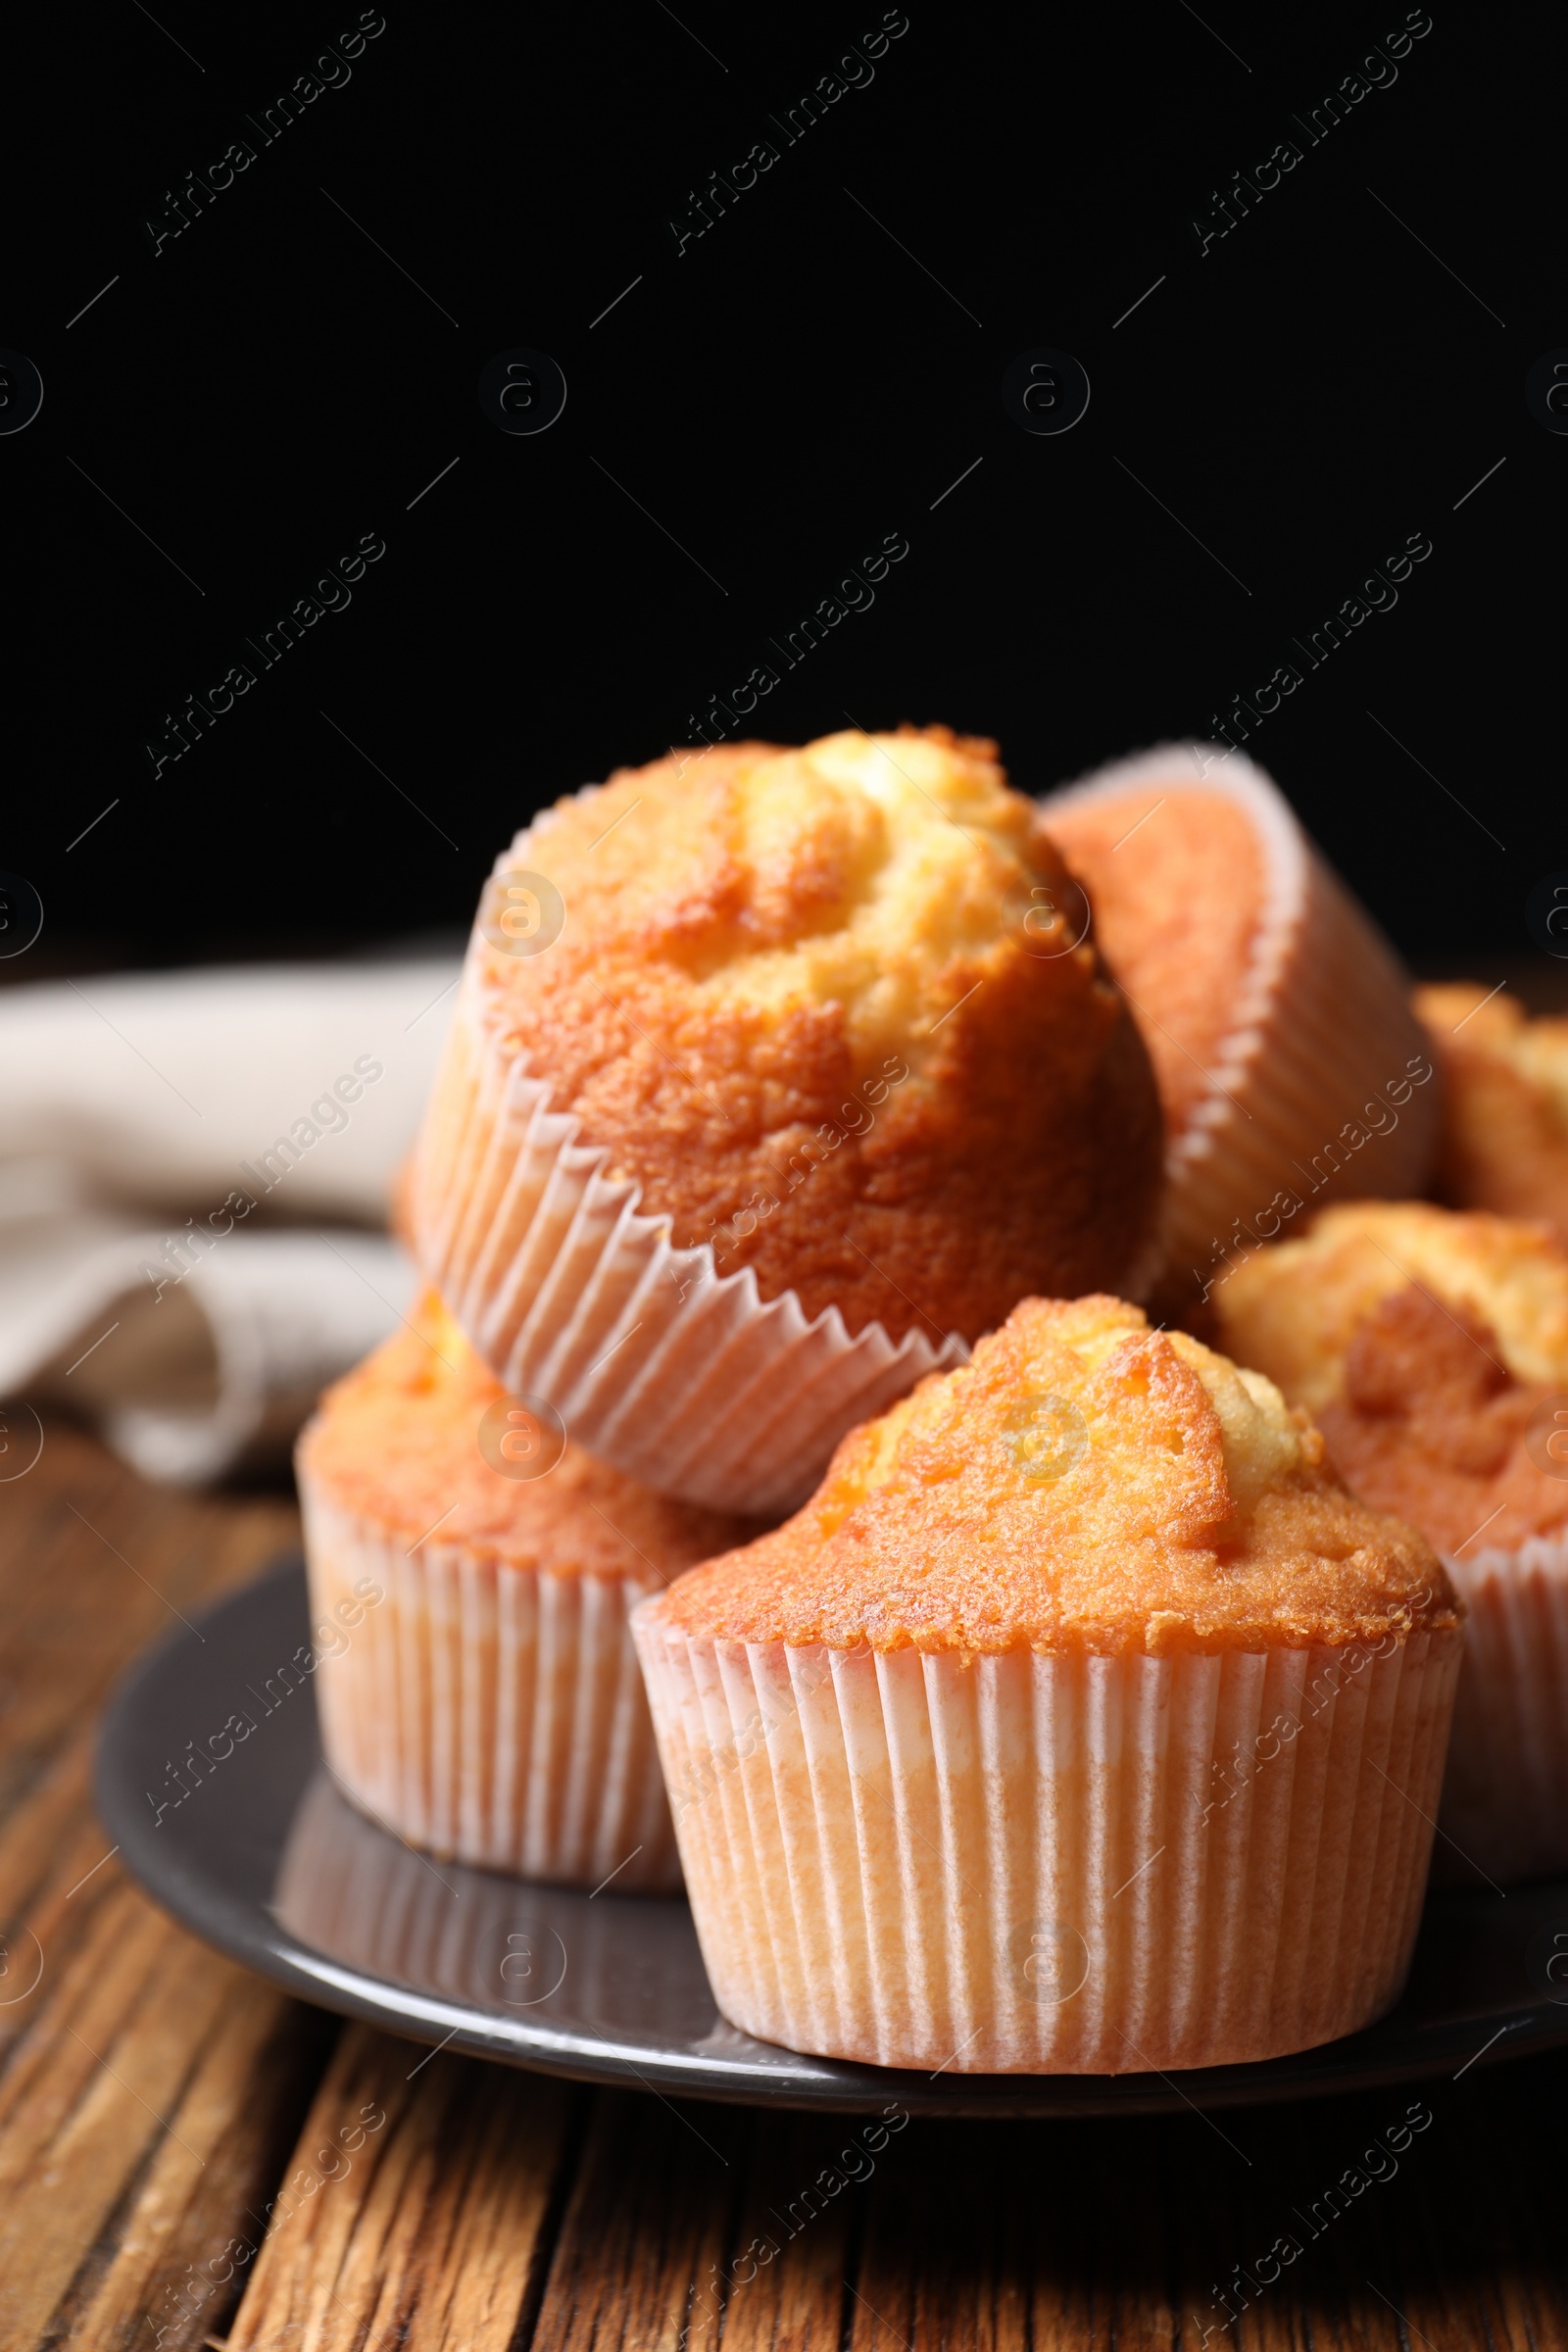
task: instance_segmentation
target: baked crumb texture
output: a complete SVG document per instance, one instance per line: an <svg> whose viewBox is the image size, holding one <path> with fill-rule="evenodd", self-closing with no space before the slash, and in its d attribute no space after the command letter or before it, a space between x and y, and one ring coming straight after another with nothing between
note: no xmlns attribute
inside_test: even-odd
<svg viewBox="0 0 1568 2352"><path fill-rule="evenodd" d="M663 1622L699 1639L989 1653L1022 1649L1158 1654L1368 1640L1453 1621L1452 1596L1429 1545L1407 1526L1357 1503L1322 1463L1322 1439L1292 1416L1275 1386L1182 1334L1151 1330L1141 1309L1102 1295L1068 1301L1025 1300L959 1372L931 1378L884 1416L844 1440L816 1495L782 1527L683 1576L660 1604Z"/></svg>
<svg viewBox="0 0 1568 2352"><path fill-rule="evenodd" d="M994 1325L1025 1291L1137 1284L1149 1267L1162 1158L1158 1097L1138 1030L1089 937L1087 908L1028 800L1008 789L991 745L935 728L872 737L848 732L793 752L756 744L671 757L564 801L519 837L486 892L413 1188L420 1256L476 1347L510 1389L546 1396L590 1449L661 1489L716 1505L778 1515L809 1493L839 1438ZM562 909L564 927L544 953L514 954L487 909L517 871Z"/></svg>
<svg viewBox="0 0 1568 2352"><path fill-rule="evenodd" d="M1161 1304L1182 1315L1261 1220L1268 1231L1320 1199L1356 1195L1396 1196L1420 1190L1431 1162L1438 1109L1425 1037L1406 1001L1409 979L1370 918L1317 855L1270 778L1237 752L1175 744L1121 761L1044 802L1045 822L1093 902L1098 938L1141 1023L1159 1086L1168 1139Z"/></svg>
<svg viewBox="0 0 1568 2352"><path fill-rule="evenodd" d="M1440 1824L1446 1835L1434 1867L1447 1881L1480 1885L1568 1866L1568 1255L1547 1226L1419 1203L1361 1203L1326 1211L1305 1239L1257 1251L1213 1293L1225 1343L1315 1413L1337 1470L1368 1503L1410 1519L1437 1546L1469 1609L1468 1639Z"/></svg>
<svg viewBox="0 0 1568 2352"><path fill-rule="evenodd" d="M568 1440L557 1467L539 1479L516 1480L501 1475L479 1449L481 1417L508 1393L476 1355L434 1291L424 1292L405 1326L325 1393L299 1445L298 1467L341 1510L410 1546L438 1520L441 1543L464 1547L477 1565L545 1572L557 1578L584 1575L632 1579L643 1590L757 1533L757 1522L677 1501L608 1466Z"/></svg>
<svg viewBox="0 0 1568 2352"><path fill-rule="evenodd" d="M1489 991L1477 982L1420 987L1412 999L1445 1075L1444 1113L1438 1167L1439 1196L1452 1205L1544 1221L1568 1243L1568 1017L1529 1018L1509 996Z"/></svg>
<svg viewBox="0 0 1568 2352"><path fill-rule="evenodd" d="M744 2031L808 2051L931 2071L1148 2072L1253 2059L1310 2045L1365 2025L1398 1993L1419 1917L1462 1636L1448 1580L1416 1531L1353 1502L1320 1462L1318 1437L1266 1382L1108 1297L1022 1303L962 1371L933 1380L841 1446L816 1497L781 1530L678 1579L633 1614L698 1931L720 2010Z"/></svg>
<svg viewBox="0 0 1568 2352"><path fill-rule="evenodd" d="M1305 1238L1255 1251L1213 1293L1224 1344L1236 1356L1265 1369L1287 1397L1315 1415L1341 1474L1370 1502L1413 1520L1445 1552L1456 1552L1488 1521L1488 1544L1506 1547L1568 1522L1568 1481L1540 1466L1530 1450L1531 1423L1544 1400L1568 1384L1568 1255L1545 1227L1477 1212L1452 1212L1425 1203L1364 1203L1326 1209Z"/></svg>
<svg viewBox="0 0 1568 2352"><path fill-rule="evenodd" d="M523 1481L501 1476L479 1450L479 1422L504 1395L431 1294L398 1334L329 1391L301 1441L298 1457L324 1750L340 1786L373 1818L427 1850L527 1877L591 1886L625 1862L618 1884L657 1888L679 1885L678 1858L627 1621L629 1608L681 1568L745 1532L745 1524L658 1496L570 1446L549 1476Z"/></svg>
<svg viewBox="0 0 1568 2352"><path fill-rule="evenodd" d="M566 907L561 939L537 957L474 950L485 1014L551 1088L552 1109L579 1119L581 1141L608 1150L607 1177L640 1184L644 1212L667 1217L676 1248L714 1243L720 1274L753 1266L764 1300L793 1288L808 1319L836 1304L852 1333L877 1320L897 1339L910 1326L977 1339L1028 1289L1077 1290L1124 1278L1147 1240L1158 1183L1159 1110L1140 1036L1089 939L1072 948L1067 880L1031 802L1008 789L992 745L932 728L877 737L846 732L794 752L754 744L667 758L564 801L521 835L505 861L547 872Z"/></svg>

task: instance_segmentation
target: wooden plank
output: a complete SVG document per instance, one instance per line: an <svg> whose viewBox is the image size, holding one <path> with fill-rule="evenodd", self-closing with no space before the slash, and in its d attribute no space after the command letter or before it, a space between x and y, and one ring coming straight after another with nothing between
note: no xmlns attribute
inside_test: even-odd
<svg viewBox="0 0 1568 2352"><path fill-rule="evenodd" d="M1560 2200L1568 2181L1556 2127L1568 2067L1557 2063L1549 2078L1484 2077L1456 2101L1447 2144L1417 2133L1396 2177L1369 2184L1330 2217L1322 2196L1424 2096L1404 2088L1298 2108L1063 2125L915 2124L883 2136L860 2119L805 2119L598 2093L540 2303L532 2352L712 2352L721 2332L726 2352L829 2352L841 2339L869 2352L1020 2352L1023 2346L1139 2345L1226 2348L1393 2352L1424 2338L1439 2352L1487 2341L1500 2352L1564 2352ZM449 2215L425 2201L404 2157L389 2191L346 2188L334 2251L317 2268L302 2244L289 2259L290 2293L244 2309L229 2352L256 2352L288 2326L307 2348L366 2343L527 2343L529 2296L550 2230L536 2186L516 2277L483 2268L495 2203L490 2172L505 2132L482 2149L462 2193L486 2205L473 2250L459 2256ZM438 2303L430 2282L471 2270L481 2282L477 2312ZM1258 2259L1285 2232L1300 2241L1300 2255L1269 2281ZM345 2078L310 2127L324 2130L363 2085ZM388 2110L389 2150L404 2125L396 2075L376 2094ZM376 2228L345 2209L379 2199L386 2212ZM343 2248L363 2236L367 2256L358 2271Z"/></svg>
<svg viewBox="0 0 1568 2352"><path fill-rule="evenodd" d="M711 2289L735 2239L754 2118L747 2110L664 2100L660 2094L600 2092L595 2098L589 2132L544 2291L533 2340L533 2352L587 2352L587 2348L624 2344L649 2352L714 2352L720 2333L721 2302Z"/></svg>
<svg viewBox="0 0 1568 2352"><path fill-rule="evenodd" d="M866 2186L898 2142L896 2135L874 2153L879 2134L873 2125L868 2146L865 2118L760 2114L757 2116L739 2217L720 2279L706 2281L707 2294L720 2288L724 2297L723 2352L839 2352L851 2294L847 2281L855 2277Z"/></svg>
<svg viewBox="0 0 1568 2352"><path fill-rule="evenodd" d="M1434 2117L1403 2176L1379 2197L1379 2230L1360 2280L1395 2304L1407 2347L1417 2347L1423 2335L1441 2351L1481 2343L1508 2352L1568 2352L1568 2155L1561 2123L1568 2096L1568 2055L1536 2064L1472 2071L1393 2093L1393 2111L1402 2111L1407 2096L1423 2100Z"/></svg>
<svg viewBox="0 0 1568 2352"><path fill-rule="evenodd" d="M1115 2148L1109 2128L1067 2125L1053 2132L1017 2126L1017 2175L1024 2187L1028 2322L1032 2340L1041 2347L1103 2342L1114 2302L1115 2279L1102 2173Z"/></svg>
<svg viewBox="0 0 1568 2352"><path fill-rule="evenodd" d="M236 2298L240 2284L212 2277L226 2244L244 2231L246 2205L264 2202L336 2031L333 2021L289 2000L187 1936L127 1883L90 1807L91 1714L127 1657L209 1592L249 1573L291 1536L295 1513L282 1496L225 1502L152 1490L70 1425L51 1425L37 1468L0 1493L0 2326L5 2343L119 2346L162 2329L166 2352L196 2343Z"/></svg>
<svg viewBox="0 0 1568 2352"><path fill-rule="evenodd" d="M336 2021L278 1995L257 1979L214 1961L227 1976L213 2032L195 2048L182 2099L118 2214L111 2215L48 2331L85 2352L120 2352L154 2339L165 2352L188 2352L225 2325L263 2233L260 2216L300 2124L301 2114L338 2031ZM204 2152L204 2168L193 2180L183 2147Z"/></svg>
<svg viewBox="0 0 1568 2352"><path fill-rule="evenodd" d="M1545 2064L1278 2108L1037 2126L915 2125L878 2172L852 2301L856 2352L897 2352L897 2347L1201 2346L1299 2352L1331 2345L1389 2352L1425 2342L1443 2352L1484 2342L1500 2352L1568 2352L1568 2161L1559 2122L1568 2099L1568 2057Z"/></svg>
<svg viewBox="0 0 1568 2352"><path fill-rule="evenodd" d="M1015 2127L911 2122L887 2149L871 2190L864 2248L853 2289L853 2352L900 2352L901 2346L940 2342L959 2352L1024 2352L1029 2312L1027 2248L1019 2242L1019 2153L1027 2143Z"/></svg>
<svg viewBox="0 0 1568 2352"><path fill-rule="evenodd" d="M562 2083L426 2050L365 2027L346 2029L281 2179L268 2232L227 2337L227 2352L263 2352L286 2343L293 2352L364 2352L384 2345L415 2352L450 2345L471 2352L506 2352L537 2291L537 2276L549 2253L549 2224L580 2094Z"/></svg>
<svg viewBox="0 0 1568 2352"><path fill-rule="evenodd" d="M320 2062L325 2023L182 1934L124 1881L111 1862L74 1899L80 1909L43 1944L44 1969L0 2085L0 2303L10 2343L44 2342L66 2327L74 2346L127 2344L152 2315L156 2326L191 2317L168 2297L170 2279L209 2261L243 2225L243 2207L262 2192ZM165 2345L200 2341L202 2326L172 2325ZM222 2307L233 2297L216 2292L199 2300Z"/></svg>

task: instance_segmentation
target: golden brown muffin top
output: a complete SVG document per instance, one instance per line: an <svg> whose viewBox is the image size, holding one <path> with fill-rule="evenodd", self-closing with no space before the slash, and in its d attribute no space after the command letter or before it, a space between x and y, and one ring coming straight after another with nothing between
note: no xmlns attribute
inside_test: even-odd
<svg viewBox="0 0 1568 2352"><path fill-rule="evenodd" d="M569 930L591 936L600 952L655 953L688 974L713 1004L784 1019L799 1006L842 1005L851 1083L878 1070L894 1053L924 1063L935 1024L990 966L1030 900L1030 884L1054 870L1048 852L1040 856L1035 805L1006 786L992 743L935 728L883 737L846 731L801 748L735 746L725 774L712 754L693 757L684 776L667 766L619 773L602 788L568 798L536 819L527 837L566 905Z"/></svg>
<svg viewBox="0 0 1568 2352"><path fill-rule="evenodd" d="M1568 1410L1557 1416L1552 1402L1562 1393L1515 1379L1500 1358L1495 1332L1460 1304L1449 1306L1428 1290L1410 1284L1385 1298L1357 1323L1347 1353L1343 1394L1322 1411L1322 1430L1335 1465L1355 1492L1377 1508L1408 1517L1443 1552L1472 1561L1482 1550L1515 1548L1531 1537L1554 1534L1568 1521L1568 1487L1542 1442L1568 1430Z"/></svg>
<svg viewBox="0 0 1568 2352"><path fill-rule="evenodd" d="M507 1393L474 1354L434 1292L426 1291L404 1327L326 1392L299 1443L298 1463L337 1507L369 1522L411 1546L430 1529L432 1544L461 1544L490 1562L556 1574L666 1578L756 1532L757 1523L662 1496L569 1443L554 1470L536 1479L513 1479L499 1473L479 1449L479 1422Z"/></svg>
<svg viewBox="0 0 1568 2352"><path fill-rule="evenodd" d="M1546 1220L1568 1241L1568 1018L1528 1018L1512 998L1468 981L1425 986L1415 992L1412 1004L1430 1035L1444 1073L1444 1109L1438 1178L1439 1193L1455 1206Z"/></svg>
<svg viewBox="0 0 1568 2352"><path fill-rule="evenodd" d="M1211 1298L1224 1347L1269 1374L1289 1399L1315 1415L1344 1393L1346 1358L1357 1326L1380 1302L1415 1283L1454 1311L1462 1310L1492 1331L1502 1367L1519 1383L1568 1386L1568 1257L1546 1228L1481 1212L1453 1212L1426 1202L1360 1201L1325 1208L1305 1236L1253 1250L1215 1286Z"/></svg>
<svg viewBox="0 0 1568 2352"><path fill-rule="evenodd" d="M1009 789L990 743L934 727L873 737L850 731L793 751L753 743L671 757L564 801L536 820L497 869L543 873L564 902L564 927L547 953L511 955L480 922L472 954L486 1019L552 1085L552 1107L577 1114L583 1143L608 1149L611 1176L640 1183L644 1213L668 1216L677 1248L711 1242L721 1275L753 1266L764 1299L794 1288L809 1317L836 1303L853 1333L879 1319L891 1333L980 1336L1029 1288L1074 1289L1130 1276L1152 1225L1162 1152L1157 1097L1137 1030L1087 934L1087 910L1030 801Z"/></svg>
<svg viewBox="0 0 1568 2352"><path fill-rule="evenodd" d="M1356 1502L1322 1464L1322 1440L1258 1374L1242 1370L1185 1334L1151 1330L1140 1309L1102 1295L1071 1301L1025 1299L961 1371L927 1379L910 1396L844 1440L815 1497L780 1529L685 1575L649 1606L657 1623L698 1638L985 1653L1019 1649L1159 1654L1351 1642L1456 1621L1452 1591L1430 1545L1411 1528Z"/></svg>
<svg viewBox="0 0 1568 2352"><path fill-rule="evenodd" d="M1367 1203L1324 1210L1307 1237L1252 1253L1212 1295L1224 1343L1268 1370L1287 1396L1315 1412L1336 1469L1369 1504L1409 1517L1441 1549L1463 1558L1480 1549L1508 1548L1568 1522L1568 1483L1554 1474L1542 1440L1551 1435L1549 1398L1568 1388L1568 1255L1545 1228L1476 1212L1456 1213L1423 1203Z"/></svg>
<svg viewBox="0 0 1568 2352"><path fill-rule="evenodd" d="M1047 808L1047 824L1072 869L1089 889L1101 947L1135 1006L1152 1062L1168 1127L1179 1135L1198 1102L1213 1090L1210 1073L1220 1046L1234 1029L1264 900L1266 867L1254 825L1247 810L1231 796L1149 780L1113 795Z"/></svg>
<svg viewBox="0 0 1568 2352"><path fill-rule="evenodd" d="M1506 992L1498 993L1473 981L1423 985L1414 992L1413 1001L1418 1015L1443 1041L1457 1035L1466 1042L1458 1050L1485 1053L1508 1064L1533 1087L1553 1114L1559 1131L1568 1139L1568 1016L1530 1016Z"/></svg>

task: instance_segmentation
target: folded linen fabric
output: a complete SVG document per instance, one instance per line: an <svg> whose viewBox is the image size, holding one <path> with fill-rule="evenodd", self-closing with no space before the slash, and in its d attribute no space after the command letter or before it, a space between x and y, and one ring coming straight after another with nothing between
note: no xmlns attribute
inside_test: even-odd
<svg viewBox="0 0 1568 2352"><path fill-rule="evenodd" d="M27 1461L29 1409L64 1402L99 1421L107 1441L149 1476L195 1484L282 1454L319 1389L387 1335L409 1304L414 1277L405 1254L383 1232L395 1176L416 1127L449 1014L456 960L423 956L400 961L199 970L23 985L0 993L0 1396L8 1400L0 1475Z"/></svg>

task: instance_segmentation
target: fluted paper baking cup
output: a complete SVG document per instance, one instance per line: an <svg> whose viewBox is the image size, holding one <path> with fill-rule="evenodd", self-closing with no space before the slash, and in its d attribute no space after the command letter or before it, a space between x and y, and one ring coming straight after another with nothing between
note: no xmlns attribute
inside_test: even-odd
<svg viewBox="0 0 1568 2352"><path fill-rule="evenodd" d="M1435 1851L1434 1874L1446 1884L1476 1884L1477 1873L1499 1882L1568 1870L1568 1535L1533 1538L1515 1549L1486 1549L1467 1559L1444 1555L1450 1579L1468 1605L1467 1639L1439 1820L1444 1838Z"/></svg>
<svg viewBox="0 0 1568 2352"><path fill-rule="evenodd" d="M319 1657L317 1685L325 1760L346 1794L382 1827L438 1855L562 1885L596 1886L612 1872L618 1889L677 1887L680 1872L649 1714L627 1623L630 1607L661 1587L660 1579L549 1574L479 1556L464 1544L426 1542L406 1552L403 1539L342 1510L306 1472L301 1482L313 1621L344 1625L344 1648ZM366 1606L366 1582L384 1597Z"/></svg>
<svg viewBox="0 0 1568 2352"><path fill-rule="evenodd" d="M422 1137L413 1187L413 1217L419 1260L478 1353L512 1393L545 1399L561 1416L572 1440L654 1489L724 1511L779 1517L808 1496L840 1437L901 1396L928 1372L965 1361L968 1349L956 1335L938 1349L916 1329L896 1345L879 1321L851 1336L836 1306L808 1321L794 1290L763 1303L752 1268L719 1277L711 1245L672 1248L669 1217L639 1214L640 1186L606 1178L608 1151L581 1143L576 1117L550 1110L550 1086L487 1019L470 964Z"/></svg>
<svg viewBox="0 0 1568 2352"><path fill-rule="evenodd" d="M1195 1270L1204 1282L1224 1273L1225 1251L1272 1235L1255 1230L1281 1192L1308 1207L1322 1196L1401 1198L1419 1193L1432 1157L1439 1109L1436 1078L1410 1086L1411 1068L1429 1064L1424 1034L1409 1007L1410 980L1370 919L1315 851L1269 776L1241 754L1202 744L1175 744L1115 763L1043 801L1046 823L1062 810L1156 785L1169 797L1188 792L1224 796L1244 810L1251 823L1264 864L1263 903L1229 1024L1204 1068L1205 1085L1180 1130L1168 1136L1162 1239L1166 1285L1185 1290ZM1369 1136L1366 1121L1390 1085L1408 1089L1395 1124Z"/></svg>
<svg viewBox="0 0 1568 2352"><path fill-rule="evenodd" d="M1419 1632L1368 1648L1165 1656L885 1654L692 1640L667 1629L652 1604L633 1617L702 1948L720 2011L749 2034L806 2052L928 2071L1138 2073L1258 2059L1318 2044L1366 2025L1397 1996L1416 1936L1461 1645L1458 1631Z"/></svg>

